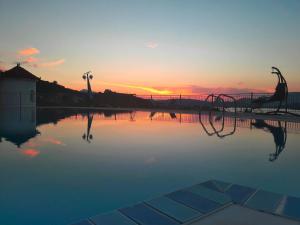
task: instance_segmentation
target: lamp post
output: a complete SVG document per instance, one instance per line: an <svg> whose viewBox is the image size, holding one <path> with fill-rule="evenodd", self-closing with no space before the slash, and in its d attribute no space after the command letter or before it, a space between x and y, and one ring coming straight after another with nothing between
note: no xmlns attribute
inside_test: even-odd
<svg viewBox="0 0 300 225"><path fill-rule="evenodd" d="M89 98L92 99L93 95L92 96L92 91L90 81L91 80L93 79L93 74L92 76L91 71L87 71L89 72L84 73L82 77L84 80L87 80L87 89Z"/></svg>
<svg viewBox="0 0 300 225"><path fill-rule="evenodd" d="M88 111L87 116L87 121L88 119L87 128L87 132L83 134L82 139L88 142L89 144L92 141L93 137L94 136L90 133L93 120L93 114L90 114Z"/></svg>

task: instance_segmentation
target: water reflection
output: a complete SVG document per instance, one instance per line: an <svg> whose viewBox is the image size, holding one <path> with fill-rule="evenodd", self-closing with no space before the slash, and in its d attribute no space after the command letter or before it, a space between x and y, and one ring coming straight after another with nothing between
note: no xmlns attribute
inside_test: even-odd
<svg viewBox="0 0 300 225"><path fill-rule="evenodd" d="M111 111L63 109L38 109L20 114L16 112L1 112L1 131L2 143L0 143L0 179L2 183L0 195L0 209L1 215L0 224L9 224L13 225L24 224L36 225L45 224L69 224L79 219L118 208L147 199L209 179L218 179L249 186L253 185L275 192L286 193L290 195L299 195L300 184L298 171L300 170L298 144L300 129L300 123L271 121L257 121L232 117L217 113L211 114L188 114L171 112L157 112L150 118L151 112L131 111ZM285 129L289 136L283 145L282 133ZM274 152L275 163L269 163L268 156ZM286 146L280 155L281 147L274 148L274 140L280 146ZM8 138L10 126L16 128L10 132L16 139ZM208 137L201 124L210 132L215 134ZM17 127L21 117L24 127ZM232 134L224 138L219 138L227 134ZM25 133L27 137L20 141ZM91 144L86 143L87 136ZM114 191L121 187L122 191ZM85 133L85 140L81 139ZM272 134L276 134L273 141Z"/></svg>
<svg viewBox="0 0 300 225"><path fill-rule="evenodd" d="M282 153L286 146L288 125L299 133L300 127L298 123L257 120L253 123L252 120L241 120L235 116L231 117L226 116L221 112L211 112L203 114L177 114L173 112L139 112L126 110L122 111L104 110L105 111L82 109L43 109L27 108L19 109L0 110L0 141L5 140L14 144L20 148L23 144L28 143L29 149L22 149L23 153L33 157L39 154L30 141L40 133L36 128L45 124L57 124L61 121L68 118L75 120L82 118L86 120L86 129L81 138L88 143L91 143L94 137L92 133L92 125L94 120L113 120L144 121L174 122L185 123L199 123L207 136L214 136L222 139L236 134L238 127L244 127L261 129L272 134L274 139L275 147L275 152L269 155L269 160L273 162L278 159L279 155ZM50 143L51 137L42 141Z"/></svg>
<svg viewBox="0 0 300 225"><path fill-rule="evenodd" d="M25 143L36 136L41 133L36 129L36 109L30 107L26 108L12 108L4 110L0 110L0 143L3 139L10 142L14 144L19 148Z"/></svg>
<svg viewBox="0 0 300 225"><path fill-rule="evenodd" d="M256 121L251 123L253 126L259 129L263 129L264 131L269 132L273 135L275 146L275 153L271 153L269 156L269 160L274 162L285 148L287 139L287 122L284 122L284 126L282 126L282 122L281 121L277 121L277 126L271 125L267 123L263 120L256 120Z"/></svg>
<svg viewBox="0 0 300 225"><path fill-rule="evenodd" d="M82 139L88 142L89 144L93 138L93 136L90 132L93 120L93 116L89 111L87 114L87 129L86 133L83 134Z"/></svg>
<svg viewBox="0 0 300 225"><path fill-rule="evenodd" d="M232 135L236 132L237 118L236 116L232 117L233 122L231 131L225 131L225 116L224 112L222 112L218 115L214 115L214 112L210 111L208 114L208 118L209 122L208 125L210 126L212 130L211 132L207 129L202 120L202 115L203 114L199 113L199 121L203 129L208 136L212 136L215 135L220 138L223 138ZM221 121L221 125L219 129L217 129L215 123Z"/></svg>
<svg viewBox="0 0 300 225"><path fill-rule="evenodd" d="M168 113L171 119L177 119L176 113L172 112L170 112ZM152 120L157 113L158 115L158 112L154 111L152 111L149 116L150 119ZM160 114L164 117L165 112L160 112Z"/></svg>

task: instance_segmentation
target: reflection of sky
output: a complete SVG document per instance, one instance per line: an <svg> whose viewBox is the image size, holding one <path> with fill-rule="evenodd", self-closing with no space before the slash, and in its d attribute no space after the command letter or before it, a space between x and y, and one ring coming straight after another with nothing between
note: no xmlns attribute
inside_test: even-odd
<svg viewBox="0 0 300 225"><path fill-rule="evenodd" d="M199 123L181 123L177 120L168 119L169 115L165 114L167 121L156 120L163 115L159 114L151 121L148 113L136 112L135 122L130 121L129 115L117 115L118 120L94 115L91 131L94 137L90 144L82 140L82 134L86 132L87 118L81 116L69 118L62 120L55 125L51 124L42 125L37 128L42 133L23 145L21 151L11 143L5 141L0 144L0 171L1 187L0 198L1 224L65 224L82 218L144 200L180 188L209 179L218 179L250 186L256 186L273 191L299 196L300 183L298 177L299 165L298 139L300 135L294 132L288 134L288 140L286 148L275 162L269 162L268 157L275 149L272 135L262 130L239 126L235 134L221 140L215 136L209 137L205 134ZM229 121L226 127L228 131L232 130L232 125ZM29 156L22 153L30 148ZM182 118L191 117L182 114Z"/></svg>
<svg viewBox="0 0 300 225"><path fill-rule="evenodd" d="M160 90L170 89L177 93L197 91L210 87L230 87L242 89L249 88L266 89L273 88L273 81L269 74L270 66L279 66L287 76L291 90L299 90L298 62L300 49L299 41L300 37L300 2L296 0L253 0L249 1L227 0L218 1L202 0L168 0L164 1L158 0L147 1L133 0L112 1L102 0L91 0L87 3L77 0L70 1L62 0L43 1L33 0L22 1L12 0L0 0L0 23L1 31L0 54L1 67L9 67L17 60L25 60L30 63L24 66L48 81L56 80L66 86L81 89L85 87L80 75L88 70L92 70L95 76L93 87L98 91L106 88L133 93L148 92L137 87L156 88Z"/></svg>

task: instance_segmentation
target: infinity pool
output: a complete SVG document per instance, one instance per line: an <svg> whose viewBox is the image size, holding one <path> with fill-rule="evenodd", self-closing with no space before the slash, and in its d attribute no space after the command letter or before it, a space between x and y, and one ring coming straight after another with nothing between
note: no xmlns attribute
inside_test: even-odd
<svg viewBox="0 0 300 225"><path fill-rule="evenodd" d="M7 225L64 225L94 215L158 196L206 180L215 179L257 187L272 191L300 197L300 153L299 148L300 124L281 121L244 120L216 115L204 115L117 111L92 111L42 109L1 110L0 113L0 177L1 181L0 192L0 224Z"/></svg>

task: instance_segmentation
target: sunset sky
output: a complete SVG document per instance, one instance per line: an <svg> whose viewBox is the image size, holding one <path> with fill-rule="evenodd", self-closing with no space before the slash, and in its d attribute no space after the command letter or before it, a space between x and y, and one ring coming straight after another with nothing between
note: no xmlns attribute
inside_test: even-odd
<svg viewBox="0 0 300 225"><path fill-rule="evenodd" d="M87 87L81 77L84 72L91 70L94 76L92 87L94 91L102 91L106 89L123 92L142 94L193 94L218 91L227 92L270 91L274 89L276 78L270 74L272 65L280 68L287 80L291 91L300 91L300 0L86 0L53 0L49 1L33 0L20 1L14 0L0 0L0 68L3 70L11 68L17 62L24 62L23 67L45 80L56 81L64 86L80 90Z"/></svg>

